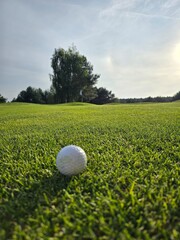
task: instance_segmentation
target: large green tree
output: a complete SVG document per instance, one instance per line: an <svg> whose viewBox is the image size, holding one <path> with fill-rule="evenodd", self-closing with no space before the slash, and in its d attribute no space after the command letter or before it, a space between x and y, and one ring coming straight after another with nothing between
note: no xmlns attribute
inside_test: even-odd
<svg viewBox="0 0 180 240"><path fill-rule="evenodd" d="M83 90L90 86L94 86L97 82L97 81L100 76L97 74L93 74L93 67L91 63L87 61L87 58L78 52L75 46L73 46L67 49L69 50L64 50L63 48L55 49L54 53L51 60L51 66L53 70L53 74L50 75L51 81L52 81L52 85L55 90L56 101L57 103L66 102L78 101L83 93Z"/></svg>

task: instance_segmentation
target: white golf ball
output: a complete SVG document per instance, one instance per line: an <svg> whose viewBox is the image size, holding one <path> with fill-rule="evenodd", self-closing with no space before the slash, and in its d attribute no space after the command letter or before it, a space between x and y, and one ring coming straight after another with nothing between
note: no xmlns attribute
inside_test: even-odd
<svg viewBox="0 0 180 240"><path fill-rule="evenodd" d="M61 149L58 154L56 160L56 165L59 171L63 174L69 176L75 175L80 173L86 168L87 162L87 158L86 154L83 149L78 146L73 145L69 145Z"/></svg>

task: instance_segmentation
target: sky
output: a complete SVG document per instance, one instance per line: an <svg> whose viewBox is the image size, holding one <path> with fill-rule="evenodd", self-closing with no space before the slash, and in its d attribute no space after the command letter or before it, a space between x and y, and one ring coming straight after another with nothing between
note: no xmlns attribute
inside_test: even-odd
<svg viewBox="0 0 180 240"><path fill-rule="evenodd" d="M94 74L101 74L96 87L104 87L113 92L117 98L128 98L164 96L172 96L180 90L180 0L93 0L89 1L79 0L0 0L0 87L0 93L10 101L29 86L45 89L49 89L51 84L49 76L52 72L51 65L51 59L55 48L64 48L66 51L73 43L76 47L80 54L85 55L94 67Z"/></svg>

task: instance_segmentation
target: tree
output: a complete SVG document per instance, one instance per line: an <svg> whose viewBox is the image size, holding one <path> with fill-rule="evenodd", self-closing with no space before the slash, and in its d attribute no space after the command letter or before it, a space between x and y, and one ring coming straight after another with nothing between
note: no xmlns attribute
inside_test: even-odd
<svg viewBox="0 0 180 240"><path fill-rule="evenodd" d="M90 86L94 86L97 82L97 80L100 76L96 74L93 74L93 67L90 62L88 62L85 56L81 55L77 50L75 46L71 46L67 51L62 48L56 49L55 50L51 60L51 66L53 70L53 74L49 75L52 82L52 86L53 86L55 90L56 102L59 103L65 102L78 101L81 91Z"/></svg>
<svg viewBox="0 0 180 240"><path fill-rule="evenodd" d="M51 86L50 90L45 90L43 93L42 99L45 104L50 104L54 103L55 93L55 92L52 86Z"/></svg>
<svg viewBox="0 0 180 240"><path fill-rule="evenodd" d="M0 103L6 103L7 99L5 98L0 94Z"/></svg>
<svg viewBox="0 0 180 240"><path fill-rule="evenodd" d="M35 101L34 102L35 98L34 100L35 96L34 98L35 94L35 89L30 86L25 90L22 90L18 95L16 101L19 102L23 102L34 103Z"/></svg>
<svg viewBox="0 0 180 240"><path fill-rule="evenodd" d="M176 93L173 97L173 101L180 100L180 91Z"/></svg>
<svg viewBox="0 0 180 240"><path fill-rule="evenodd" d="M18 95L16 99L13 99L14 102L26 102L26 91L24 90L22 90Z"/></svg>
<svg viewBox="0 0 180 240"><path fill-rule="evenodd" d="M32 88L30 85L27 89L22 91L18 94L17 99L13 99L13 101L20 102L37 103L48 103L48 101L49 95L50 95L48 90L44 91L40 88L36 89L37 88Z"/></svg>
<svg viewBox="0 0 180 240"><path fill-rule="evenodd" d="M101 87L97 89L97 97L91 100L91 103L99 104L103 104L113 102L115 98L115 96L112 92L107 90L106 88Z"/></svg>
<svg viewBox="0 0 180 240"><path fill-rule="evenodd" d="M82 95L80 101L87 102L89 102L93 99L97 97L97 87L89 86L87 88L86 86L82 92Z"/></svg>

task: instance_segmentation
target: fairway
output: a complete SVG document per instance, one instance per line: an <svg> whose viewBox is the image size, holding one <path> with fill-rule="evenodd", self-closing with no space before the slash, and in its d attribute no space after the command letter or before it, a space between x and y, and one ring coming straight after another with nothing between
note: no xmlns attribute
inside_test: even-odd
<svg viewBox="0 0 180 240"><path fill-rule="evenodd" d="M122 240L131 239L180 239L180 122L180 102L153 104L126 104L104 105L100 106L82 103L55 105L43 105L14 103L0 104L0 239L52 239L103 239L118 239ZM78 145L86 152L88 161L87 168L84 172L76 176L70 177L63 176L56 168L56 156L61 148L71 144Z"/></svg>

